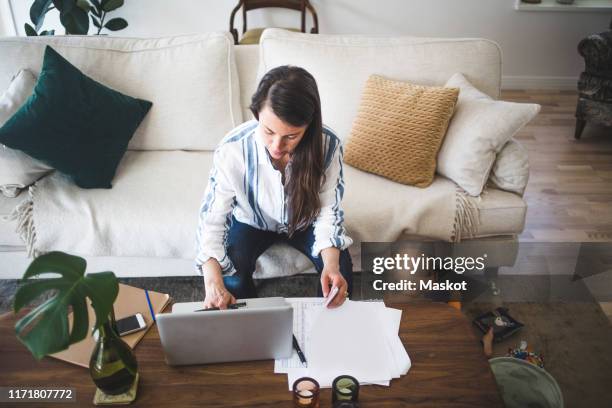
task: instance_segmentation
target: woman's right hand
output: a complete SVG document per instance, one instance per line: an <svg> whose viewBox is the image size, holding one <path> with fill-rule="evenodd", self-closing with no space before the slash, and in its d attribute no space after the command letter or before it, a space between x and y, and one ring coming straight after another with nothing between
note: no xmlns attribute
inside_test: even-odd
<svg viewBox="0 0 612 408"><path fill-rule="evenodd" d="M232 294L226 289L223 283L214 283L210 284L205 284L205 291L206 293L204 301L204 308L212 308L217 307L220 309L227 309L227 306L230 304L236 303L236 300Z"/></svg>
<svg viewBox="0 0 612 408"><path fill-rule="evenodd" d="M234 297L227 289L224 284L221 272L221 268L215 258L210 258L202 267L204 277L205 291L204 308L213 308L226 309L229 304L237 303Z"/></svg>

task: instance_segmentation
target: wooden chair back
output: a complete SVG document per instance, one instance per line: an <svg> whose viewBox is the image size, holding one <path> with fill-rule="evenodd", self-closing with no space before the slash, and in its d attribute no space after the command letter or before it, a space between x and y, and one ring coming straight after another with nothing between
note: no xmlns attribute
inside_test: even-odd
<svg viewBox="0 0 612 408"><path fill-rule="evenodd" d="M306 12L308 11L312 14L313 22L313 26L309 33L318 34L318 18L315 10L308 0L240 0L230 15L230 32L234 38L235 44L238 44L238 32L234 27L234 22L235 16L240 9L242 9L243 24L242 35L247 31L247 11L264 8L284 8L299 11L301 14L301 32L306 33Z"/></svg>

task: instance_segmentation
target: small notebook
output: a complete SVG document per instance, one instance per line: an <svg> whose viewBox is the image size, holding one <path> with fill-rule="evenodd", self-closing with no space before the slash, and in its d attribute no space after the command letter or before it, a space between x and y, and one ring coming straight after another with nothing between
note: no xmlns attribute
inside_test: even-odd
<svg viewBox="0 0 612 408"><path fill-rule="evenodd" d="M115 316L117 320L138 313L143 315L147 328L121 337L129 346L133 349L151 327L154 324L144 290L129 285L119 284L119 292L114 305ZM87 337L81 341L72 345L66 350L50 355L52 357L87 368L89 367L89 361L95 345L91 329L95 323L95 314L88 299L89 328ZM157 292L149 291L149 295L153 309L156 314L161 313L171 300L170 295ZM70 328L72 325L72 312L68 316Z"/></svg>

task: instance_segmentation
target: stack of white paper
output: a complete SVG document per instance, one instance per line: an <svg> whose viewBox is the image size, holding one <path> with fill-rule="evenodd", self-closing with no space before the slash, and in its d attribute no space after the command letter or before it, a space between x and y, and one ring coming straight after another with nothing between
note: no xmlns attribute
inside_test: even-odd
<svg viewBox="0 0 612 408"><path fill-rule="evenodd" d="M334 377L345 374L353 376L362 384L370 384L389 385L390 380L407 373L411 365L410 359L398 335L402 310L388 308L381 302L358 302L347 300L340 308L328 309L324 307L324 298L287 298L294 308L294 333L307 359L307 367L302 365L295 351L290 359L275 360L275 373L287 373L290 391L294 381L298 378L306 376L314 378L318 381L321 387L331 387Z"/></svg>

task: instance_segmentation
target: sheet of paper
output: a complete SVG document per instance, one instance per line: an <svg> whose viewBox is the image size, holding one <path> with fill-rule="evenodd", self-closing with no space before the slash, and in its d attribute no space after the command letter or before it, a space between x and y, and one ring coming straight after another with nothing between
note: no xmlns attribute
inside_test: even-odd
<svg viewBox="0 0 612 408"><path fill-rule="evenodd" d="M293 332L308 363L309 355L309 346L310 342L309 337L310 330L313 321L310 314L304 312L314 308L322 308L324 303L324 299L319 297L312 298L286 298L286 301L291 304L294 310L293 321ZM274 373L286 373L291 369L300 369L304 367L294 349L291 357L287 359L276 359L274 366Z"/></svg>
<svg viewBox="0 0 612 408"><path fill-rule="evenodd" d="M342 374L352 375L361 382L377 382L391 379L395 371L393 357L387 344L387 332L383 327L387 324L381 324L381 306L367 302L355 302L348 300L340 307L335 309L319 310L307 310L306 313L312 315L313 324L311 329L308 347L310 351L308 373L320 383L331 384L334 378Z"/></svg>
<svg viewBox="0 0 612 408"><path fill-rule="evenodd" d="M403 370L405 362L401 353L397 348L397 343L399 330L401 319L402 311L398 309L394 309L386 307L383 302L369 302L374 306L370 306L378 309L380 322L385 333L385 340L389 354L392 356L390 365L392 378L398 378L404 373ZM398 355L400 359L398 362Z"/></svg>
<svg viewBox="0 0 612 408"><path fill-rule="evenodd" d="M407 352L401 340L397 335L393 340L393 352L396 363L399 369L400 375L406 375L411 367L411 361Z"/></svg>
<svg viewBox="0 0 612 408"><path fill-rule="evenodd" d="M399 336L399 330L401 321L402 311L401 309L386 308L389 314L389 322L387 326L389 339L391 344L392 352L395 361L399 370L400 375L406 375L411 366L411 361L407 352Z"/></svg>
<svg viewBox="0 0 612 408"><path fill-rule="evenodd" d="M407 373L411 364L410 359L398 335L401 321L402 311L397 309L387 308L383 302L349 302L345 304L353 303L348 309L344 310L344 317L353 326L361 326L366 332L379 334L377 343L379 348L379 357L386 369L380 378L375 379L376 373L372 373L370 365L367 369L368 373L360 375L353 373L362 385L373 384L385 386L389 386L391 378L397 378ZM317 362L318 357L312 341L312 326L317 323L322 314L326 320L328 312L337 313L339 309L327 309L323 307L324 302L323 298L288 298L287 301L294 307L294 331L311 367L303 367L295 351L290 359L275 360L275 373L287 373L288 389L291 390L294 381L301 377L308 376L317 378L322 388L329 388L335 376L335 368L322 377L320 368L312 367L312 358ZM359 357L366 353L369 357L372 353L362 348L358 353ZM333 344L337 344L338 336L331 333ZM346 354L345 348L339 348L342 352ZM328 337L326 345L330 342ZM363 347L363 342L358 342ZM364 329L364 325L370 328ZM329 332L326 336L331 337Z"/></svg>
<svg viewBox="0 0 612 408"><path fill-rule="evenodd" d="M381 321L385 321L384 328L386 335L387 345L393 358L394 367L393 378L397 378L407 373L411 365L410 359L398 335L401 320L402 310L390 308L385 308L379 312L381 312Z"/></svg>

